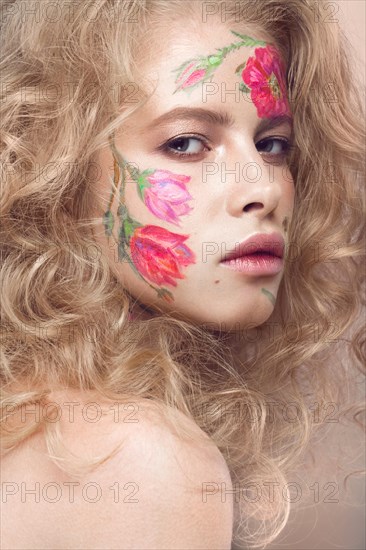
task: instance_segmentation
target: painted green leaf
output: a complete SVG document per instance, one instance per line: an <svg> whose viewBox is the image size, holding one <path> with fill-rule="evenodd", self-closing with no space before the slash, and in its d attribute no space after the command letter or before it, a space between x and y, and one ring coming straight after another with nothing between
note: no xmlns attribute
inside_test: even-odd
<svg viewBox="0 0 366 550"><path fill-rule="evenodd" d="M241 64L235 69L235 73L241 73L245 67L247 62L245 60L245 62Z"/></svg>
<svg viewBox="0 0 366 550"><path fill-rule="evenodd" d="M120 220L121 224L122 224L124 220L128 217L128 212L126 206L123 204L118 205L117 214Z"/></svg>
<svg viewBox="0 0 366 550"><path fill-rule="evenodd" d="M140 177L139 176L137 183L137 188L138 194L141 200L144 200L144 195L143 191L145 187L145 181Z"/></svg>
<svg viewBox="0 0 366 550"><path fill-rule="evenodd" d="M173 302L174 300L172 293L167 289L166 288L163 288L159 289L155 289L157 293L158 297L168 302Z"/></svg>
<svg viewBox="0 0 366 550"><path fill-rule="evenodd" d="M133 181L137 182L139 175L140 174L137 167L127 161L125 161L125 165L126 169L130 175Z"/></svg>
<svg viewBox="0 0 366 550"><path fill-rule="evenodd" d="M219 65L222 61L222 57L217 55L211 55L208 57L208 61L209 65L214 65L212 66Z"/></svg>
<svg viewBox="0 0 366 550"><path fill-rule="evenodd" d="M105 212L102 219L105 231L105 233L109 238L112 234L112 233L114 225L114 220L113 213L109 210Z"/></svg>
<svg viewBox="0 0 366 550"><path fill-rule="evenodd" d="M252 92L250 91L252 90L243 83L240 83L239 87L240 91L241 91L248 94L248 93Z"/></svg>
<svg viewBox="0 0 366 550"><path fill-rule="evenodd" d="M126 244L124 240L122 239L120 239L118 245L118 261L120 262L129 261L129 256L127 251L126 250Z"/></svg>
<svg viewBox="0 0 366 550"><path fill-rule="evenodd" d="M130 219L125 219L123 225L124 234L127 241L129 241L134 231L134 227L133 224Z"/></svg>
<svg viewBox="0 0 366 550"><path fill-rule="evenodd" d="M140 176L145 178L152 174L157 170L153 169L146 169L141 172L140 171Z"/></svg>
<svg viewBox="0 0 366 550"><path fill-rule="evenodd" d="M237 32L233 31L231 31L232 33L233 34L241 39L244 43L243 45L244 45L248 47L252 47L257 45L266 46L267 44L266 42L262 41L256 40L252 38L247 35L243 35Z"/></svg>
<svg viewBox="0 0 366 550"><path fill-rule="evenodd" d="M270 300L273 305L275 305L276 301L276 300L273 294L268 290L264 288L261 288L262 293Z"/></svg>
<svg viewBox="0 0 366 550"><path fill-rule="evenodd" d="M147 179L148 176L152 174L157 170L154 169L147 169L140 173L137 179L136 178L136 182L138 185L138 192L139 196L143 201L144 199L144 192L145 188L151 187L150 183Z"/></svg>
<svg viewBox="0 0 366 550"><path fill-rule="evenodd" d="M128 216L123 222L123 231L125 238L125 239L129 244L129 241L131 237L135 230L136 229L140 227L143 227L143 225Z"/></svg>

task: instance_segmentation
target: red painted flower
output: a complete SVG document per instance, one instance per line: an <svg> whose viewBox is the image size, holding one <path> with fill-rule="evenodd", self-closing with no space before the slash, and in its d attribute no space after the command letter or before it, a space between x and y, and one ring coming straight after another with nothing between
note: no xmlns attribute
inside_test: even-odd
<svg viewBox="0 0 366 550"><path fill-rule="evenodd" d="M157 226L147 225L145 226L136 228L130 239L130 245L132 261L140 273L148 280L158 285L169 284L173 286L177 286L176 279L182 279L184 278L179 269L195 262L195 258L194 253L183 243L189 236L176 234Z"/></svg>
<svg viewBox="0 0 366 550"><path fill-rule="evenodd" d="M287 98L285 79L284 67L278 52L273 46L269 45L265 47L255 49L255 57L250 57L247 61L246 65L242 73L242 78L244 82L251 90L251 98L257 109L258 116L262 118L269 118L284 114L290 115L290 109Z"/></svg>

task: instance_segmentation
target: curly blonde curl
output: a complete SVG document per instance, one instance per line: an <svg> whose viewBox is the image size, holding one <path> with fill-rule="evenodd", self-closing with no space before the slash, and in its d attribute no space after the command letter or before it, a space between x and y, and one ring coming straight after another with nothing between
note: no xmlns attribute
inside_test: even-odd
<svg viewBox="0 0 366 550"><path fill-rule="evenodd" d="M147 320L130 323L128 317L131 298L121 286L103 255L96 254L90 215L93 198L93 157L137 105L120 102L115 93L135 81L137 54L148 29L168 21L197 16L202 2L171 0L99 0L76 2L58 1L58 13L49 25L46 19L22 19L16 0L7 0L2 4L12 16L3 20L1 46L2 101L1 106L1 280L2 322L1 372L1 426L2 454L6 454L32 434L44 430L50 455L67 472L98 466L110 455L84 464L66 460L58 424L47 417L22 425L11 420L29 404L48 404L52 392L65 388L77 389L114 403L146 398L158 404L176 431L189 437L173 413L177 410L190 418L213 440L227 461L235 488L270 480L282 487L323 422L314 419L311 404L337 403L339 418L347 416L361 428L364 403L351 402L346 389L363 374L365 339L359 322L364 311L364 275L363 147L363 108L350 59L350 46L342 32L313 14L317 3L310 0L264 0L259 3L248 0L225 0L225 23L236 29L257 28L271 36L286 60L288 89L293 112L295 143L289 163L296 187L295 208L288 235L293 248L284 273L273 315L266 323L233 342L230 335L163 315ZM264 547L276 538L288 521L291 503L280 498L236 502L236 540L255 547ZM282 410L295 405L297 413L289 422ZM280 406L268 413L269 402Z"/></svg>

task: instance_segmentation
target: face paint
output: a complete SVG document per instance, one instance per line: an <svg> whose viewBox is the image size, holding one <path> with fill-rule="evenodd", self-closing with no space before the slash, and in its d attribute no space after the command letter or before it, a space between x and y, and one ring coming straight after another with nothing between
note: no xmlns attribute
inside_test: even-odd
<svg viewBox="0 0 366 550"><path fill-rule="evenodd" d="M258 118L269 118L285 114L290 115L290 109L287 99L284 67L278 52L272 45L267 45L265 48L255 48L255 56L248 58L245 64L239 66L235 72L241 74L242 82L241 87L242 91L250 92L252 100L257 109Z"/></svg>
<svg viewBox="0 0 366 550"><path fill-rule="evenodd" d="M192 198L187 189L185 184L189 182L191 178L188 176L175 174L167 170L144 170L142 173L134 169L129 171L130 175L137 185L137 189L139 196L150 211L157 217L175 225L180 226L179 217L186 215L193 209L187 204Z"/></svg>
<svg viewBox="0 0 366 550"><path fill-rule="evenodd" d="M211 78L213 74L229 53L243 47L264 46L255 48L255 56L250 58L236 68L235 73L241 77L242 81L239 87L241 91L249 94L257 110L258 118L269 118L284 114L290 115L290 109L287 98L284 67L278 51L274 46L247 36L231 31L242 40L217 50L217 52L206 57L200 56L184 63L172 72L179 72L175 82L177 86L173 94L180 90L191 90Z"/></svg>
<svg viewBox="0 0 366 550"><path fill-rule="evenodd" d="M244 46L249 47L253 47L257 45L265 46L266 42L256 40L248 36L240 34L234 31L230 31L241 39L240 41L229 45L220 49L216 49L216 53L205 57L201 56L190 60L184 63L172 72L179 72L175 81L177 86L173 94L180 90L190 90L211 78L216 69L220 66L228 54Z"/></svg>
<svg viewBox="0 0 366 550"><path fill-rule="evenodd" d="M270 300L273 305L275 305L275 298L273 294L268 290L264 288L261 288L262 293Z"/></svg>
<svg viewBox="0 0 366 550"><path fill-rule="evenodd" d="M114 155L120 163L124 165L137 186L138 195L150 211L157 217L175 225L180 226L179 217L186 215L193 209L187 203L193 199L186 188L186 184L192 179L188 176L176 174L168 170L152 169L148 169L141 172L135 167L134 167L123 158L112 142L111 147Z"/></svg>
<svg viewBox="0 0 366 550"><path fill-rule="evenodd" d="M118 245L118 261L127 260L135 273L157 292L158 297L170 302L174 301L172 293L165 288L157 288L151 284L177 286L176 280L185 278L180 269L194 263L196 259L194 254L183 242L190 236L173 233L161 227L153 225L142 225L129 215L125 202L126 170L128 166L114 145L114 141L110 138L110 143L114 160L114 175L112 191L107 210L104 214L102 219L107 238L112 236ZM157 183L172 187L177 185L182 194L178 198L191 198L187 191L184 195L187 176L177 176L167 171L145 171L141 174L134 170L135 178L142 201L146 196L144 190ZM119 181L120 183L120 198L117 213L120 223L120 227L117 240L113 233L115 222L111 208ZM177 210L169 210L160 195L160 202L153 205L165 219L170 216L174 221L178 215ZM188 212L185 200L178 202L178 212L182 215ZM155 175L155 179L147 183L147 179ZM126 251L130 248L131 255ZM159 197L159 192L155 196ZM149 205L153 204L150 200Z"/></svg>

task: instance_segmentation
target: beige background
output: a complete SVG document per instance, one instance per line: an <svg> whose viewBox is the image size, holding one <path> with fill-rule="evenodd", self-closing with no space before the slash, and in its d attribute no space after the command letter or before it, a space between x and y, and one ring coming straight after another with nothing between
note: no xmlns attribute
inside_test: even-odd
<svg viewBox="0 0 366 550"><path fill-rule="evenodd" d="M365 525L365 478L352 477L350 481L348 493L339 486L339 503L331 503L321 502L315 506L311 506L305 511L299 512L286 527L276 542L268 546L268 550L364 550L366 546ZM329 436L320 443L318 452L325 462L329 462L329 467L320 466L317 470L309 472L303 470L297 481L307 488L315 482L319 483L320 488L325 488L328 481L336 481L341 485L341 476L337 479L332 472L331 461L335 456L341 456L344 469L366 468L365 459L365 441L359 430L344 430L340 424L330 424ZM366 4L365 0L342 0L330 1L322 0L328 19L338 19L340 25L344 30L352 48L352 60L359 79L361 91L365 102L365 32ZM365 389L364 382L360 379L359 397L364 399ZM322 493L329 494L329 490Z"/></svg>
<svg viewBox="0 0 366 550"><path fill-rule="evenodd" d="M361 76L364 86L365 82L365 49L366 45L365 40L365 30L366 8L366 4L365 0L337 0L330 2L325 2L328 4L333 4L338 10L334 17L338 19L341 26L344 30L353 47L353 57Z"/></svg>
<svg viewBox="0 0 366 550"><path fill-rule="evenodd" d="M337 0L334 2L327 2L330 4L334 4L338 6L339 10L335 17L339 19L339 23L346 32L347 37L351 42L356 51L355 56L360 64L360 69L365 76L365 30L366 8L366 4L365 0Z"/></svg>

